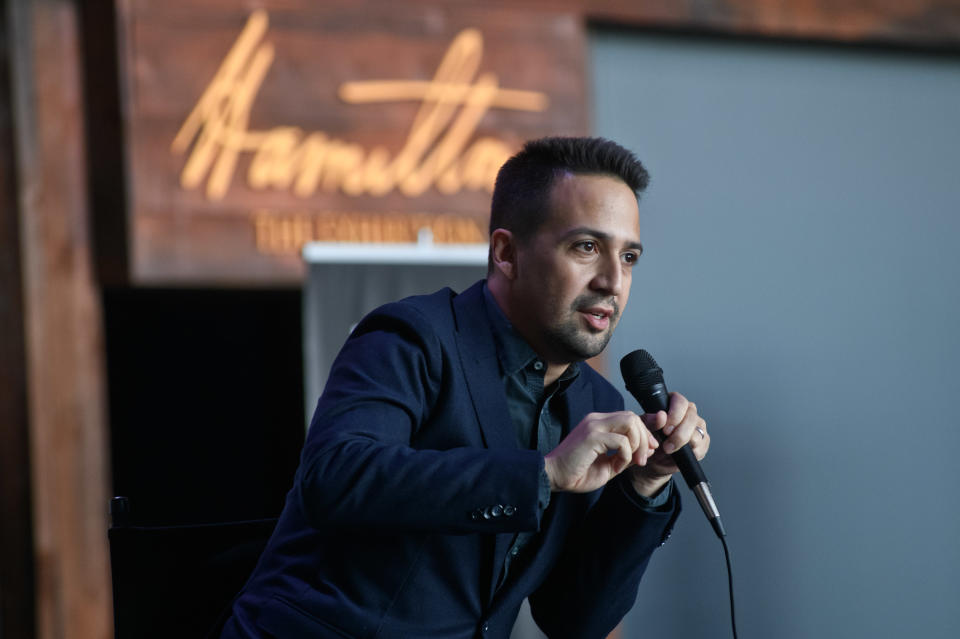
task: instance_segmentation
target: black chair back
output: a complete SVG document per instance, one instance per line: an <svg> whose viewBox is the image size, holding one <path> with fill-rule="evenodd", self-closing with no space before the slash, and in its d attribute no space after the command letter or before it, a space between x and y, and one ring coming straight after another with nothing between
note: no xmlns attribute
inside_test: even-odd
<svg viewBox="0 0 960 639"><path fill-rule="evenodd" d="M131 524L130 505L126 497L115 497L111 503L112 524L109 531L114 608L115 634L116 639L150 639L155 638L202 639L220 634L218 629L226 617L229 605L248 578L276 525L277 518L208 524L161 526L139 526Z"/></svg>

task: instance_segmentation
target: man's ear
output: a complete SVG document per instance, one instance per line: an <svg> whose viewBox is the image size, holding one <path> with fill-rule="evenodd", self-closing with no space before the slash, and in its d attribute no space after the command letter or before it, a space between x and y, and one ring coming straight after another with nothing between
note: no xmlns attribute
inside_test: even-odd
<svg viewBox="0 0 960 639"><path fill-rule="evenodd" d="M491 261L495 271L499 271L509 280L515 279L517 275L517 249L515 237L511 231L505 229L499 228L491 233L490 246Z"/></svg>

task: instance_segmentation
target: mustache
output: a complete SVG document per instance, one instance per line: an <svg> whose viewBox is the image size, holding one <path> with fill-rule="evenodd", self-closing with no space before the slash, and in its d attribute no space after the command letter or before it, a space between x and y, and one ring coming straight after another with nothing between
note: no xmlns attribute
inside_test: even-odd
<svg viewBox="0 0 960 639"><path fill-rule="evenodd" d="M585 294L579 296L572 301L571 308L575 311L579 311L596 306L610 307L614 310L610 318L615 319L619 318L620 312L620 308L616 298L608 296Z"/></svg>

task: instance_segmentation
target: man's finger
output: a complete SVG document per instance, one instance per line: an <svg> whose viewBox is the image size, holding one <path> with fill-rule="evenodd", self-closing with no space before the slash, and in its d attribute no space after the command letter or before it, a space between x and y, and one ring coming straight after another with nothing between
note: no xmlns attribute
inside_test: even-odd
<svg viewBox="0 0 960 639"><path fill-rule="evenodd" d="M706 424L704 420L697 415L695 404L689 403L687 412L682 421L676 425L669 438L664 443L664 449L672 452L690 443L692 445L697 443L696 440L703 439L697 429L698 427L706 433Z"/></svg>
<svg viewBox="0 0 960 639"><path fill-rule="evenodd" d="M633 451L630 446L630 441L625 435L618 433L609 432L598 434L598 440L604 448L605 453L615 453L620 463L615 464L616 471L619 472L631 463L633 456Z"/></svg>
<svg viewBox="0 0 960 639"><path fill-rule="evenodd" d="M655 438L652 435L648 434L647 445L639 447L633 454L633 463L639 466L644 466L654 455L659 444Z"/></svg>
<svg viewBox="0 0 960 639"><path fill-rule="evenodd" d="M669 408L667 416L667 422L663 432L667 435L672 435L677 426L682 422L689 409L690 402L681 394L676 392L670 392L669 397Z"/></svg>
<svg viewBox="0 0 960 639"><path fill-rule="evenodd" d="M706 454L710 446L710 435L706 428L706 423L702 418L698 418L700 423L695 427L689 443L697 460L701 460Z"/></svg>
<svg viewBox="0 0 960 639"><path fill-rule="evenodd" d="M650 413L640 416L640 418L646 427L650 432L661 430L667 423L667 413L661 410L655 413Z"/></svg>
<svg viewBox="0 0 960 639"><path fill-rule="evenodd" d="M639 417L634 413L627 411L612 414L611 431L626 435L629 439L631 452L635 451L644 444L644 436L646 429Z"/></svg>

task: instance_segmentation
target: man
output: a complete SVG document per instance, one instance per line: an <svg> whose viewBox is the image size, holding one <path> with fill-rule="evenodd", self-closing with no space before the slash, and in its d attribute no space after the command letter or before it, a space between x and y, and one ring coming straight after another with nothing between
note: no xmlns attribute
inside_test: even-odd
<svg viewBox="0 0 960 639"><path fill-rule="evenodd" d="M279 524L247 586L236 601L223 637L507 638L524 597L529 599L534 619L549 637L603 638L632 606L651 552L665 540L681 507L670 477L676 469L666 454L686 444L702 459L710 442L695 406L678 393L671 396L670 411L641 417L625 411L618 391L581 361L600 353L609 340L629 297L632 270L640 254L637 196L647 185L647 173L631 153L610 141L594 138L552 138L530 142L501 168L493 195L488 278L458 295L448 289L386 305L368 315L352 333L335 362L313 419L296 477ZM651 433L658 429L667 437L660 445Z"/></svg>

